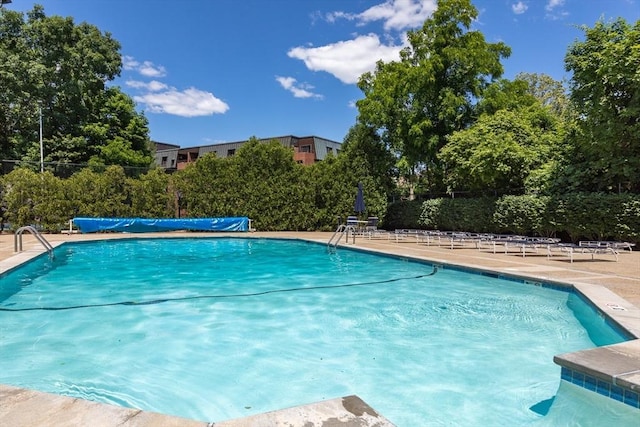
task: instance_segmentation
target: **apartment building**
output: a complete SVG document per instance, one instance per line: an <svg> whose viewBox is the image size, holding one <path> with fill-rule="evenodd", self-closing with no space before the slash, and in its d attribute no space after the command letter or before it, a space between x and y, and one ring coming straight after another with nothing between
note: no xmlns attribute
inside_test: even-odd
<svg viewBox="0 0 640 427"><path fill-rule="evenodd" d="M155 142L156 152L155 157L157 165L169 171L183 169L190 163L194 162L200 157L208 153L214 153L219 158L225 158L234 155L239 148L248 141L242 141L183 148L177 145ZM289 148L293 149L295 161L306 166L325 159L330 154L336 155L341 149L342 143L315 136L300 137L289 135L285 136L259 139L261 143L276 141Z"/></svg>

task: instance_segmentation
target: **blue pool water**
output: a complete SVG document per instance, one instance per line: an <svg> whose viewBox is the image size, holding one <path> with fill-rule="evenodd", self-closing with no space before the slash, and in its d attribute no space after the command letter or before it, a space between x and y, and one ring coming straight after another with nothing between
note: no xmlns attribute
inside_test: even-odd
<svg viewBox="0 0 640 427"><path fill-rule="evenodd" d="M219 421L356 393L399 427L461 425L468 426L563 425L563 415L572 411L551 409L546 417L531 409L571 384L560 386L560 368L553 363L553 355L624 340L575 294L446 268L435 272L431 265L347 250L330 253L322 245L293 241L230 238L188 239L137 239L70 244L57 248L55 260L42 257L2 277L0 285L0 382L34 389L208 421ZM591 393L584 397L555 400L577 404L576 413L607 407L603 420L619 417L618 425L637 420L637 410Z"/></svg>

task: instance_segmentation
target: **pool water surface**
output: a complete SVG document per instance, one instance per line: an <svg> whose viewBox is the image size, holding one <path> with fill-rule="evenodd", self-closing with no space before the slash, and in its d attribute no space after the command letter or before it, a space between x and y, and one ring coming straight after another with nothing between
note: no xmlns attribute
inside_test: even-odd
<svg viewBox="0 0 640 427"><path fill-rule="evenodd" d="M332 254L322 245L297 241L235 238L134 239L66 244L56 249L53 261L44 256L3 276L0 282L0 382L7 384L201 420L220 421L332 398L356 394L399 427L434 425L501 426L536 424L552 425L557 409L545 416L530 408L557 395L560 385L560 368L553 363L553 355L624 341L583 300L573 293L450 269L434 269L433 265L341 249ZM623 426L631 409L612 405ZM578 402L585 409L593 404Z"/></svg>

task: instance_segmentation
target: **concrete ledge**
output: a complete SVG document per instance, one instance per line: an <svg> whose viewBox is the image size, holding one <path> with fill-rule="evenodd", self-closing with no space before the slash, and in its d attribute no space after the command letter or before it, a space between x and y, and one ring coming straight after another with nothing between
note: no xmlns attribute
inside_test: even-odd
<svg viewBox="0 0 640 427"><path fill-rule="evenodd" d="M640 367L637 356L640 351L640 340L637 339L617 344L569 353L554 356L554 362L558 365L582 372L591 376L634 391L640 391L640 382L637 381L640 376Z"/></svg>
<svg viewBox="0 0 640 427"><path fill-rule="evenodd" d="M207 422L201 422L155 413L105 404L74 398L14 387L0 384L0 424L4 426L49 426L53 427L72 426L112 427L120 426L131 427L207 427Z"/></svg>
<svg viewBox="0 0 640 427"><path fill-rule="evenodd" d="M562 367L561 374L562 379L584 388L634 407L640 409L640 369L637 356L640 351L640 341L638 339L613 345L554 356L554 362Z"/></svg>
<svg viewBox="0 0 640 427"><path fill-rule="evenodd" d="M331 426L339 427L395 427L392 423L379 414L357 396L352 395L307 405L275 411L239 419L226 421L212 424L216 427L257 427L284 426L325 427Z"/></svg>
<svg viewBox="0 0 640 427"><path fill-rule="evenodd" d="M58 427L81 426L104 427L258 427L294 426L315 427L339 426L344 427L395 427L392 423L379 414L357 396L349 396L227 421L215 422L196 421L178 417L117 406L0 384L0 426L41 426Z"/></svg>

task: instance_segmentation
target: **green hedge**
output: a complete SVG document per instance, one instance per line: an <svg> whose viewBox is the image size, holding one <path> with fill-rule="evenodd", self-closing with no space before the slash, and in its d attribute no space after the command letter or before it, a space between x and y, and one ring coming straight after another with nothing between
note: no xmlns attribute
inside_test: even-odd
<svg viewBox="0 0 640 427"><path fill-rule="evenodd" d="M389 230L402 229L414 229L425 228L420 222L421 208L422 204L418 201L400 201L391 204L387 207L387 211L383 221L380 225L383 229Z"/></svg>
<svg viewBox="0 0 640 427"><path fill-rule="evenodd" d="M577 193L572 195L558 196L537 196L533 195L513 196L504 196L499 198L463 199L442 198L423 201L418 222L419 228L443 230L518 234L548 236L567 236L571 241L584 240L622 240L640 244L640 195L623 194Z"/></svg>
<svg viewBox="0 0 640 427"><path fill-rule="evenodd" d="M305 230L335 230L338 217L345 218L353 213L358 183L363 185L367 210L361 216L377 216L383 220L387 209L386 195L379 182L364 166L365 162L355 154L344 153L307 167L297 164L293 158L293 151L276 142L264 143L253 140L239 149L235 156L220 159L212 154L203 156L185 169L169 175L159 168L134 178L126 176L121 166L110 166L99 173L86 168L67 178L59 178L48 172L41 174L25 168L18 168L0 178L0 189L5 219L14 230L24 225L35 225L48 232L58 232L67 226L69 219L78 216L113 217L170 218L177 215L178 193L180 197L180 214L185 217L247 216L253 220L252 225L260 231Z"/></svg>

